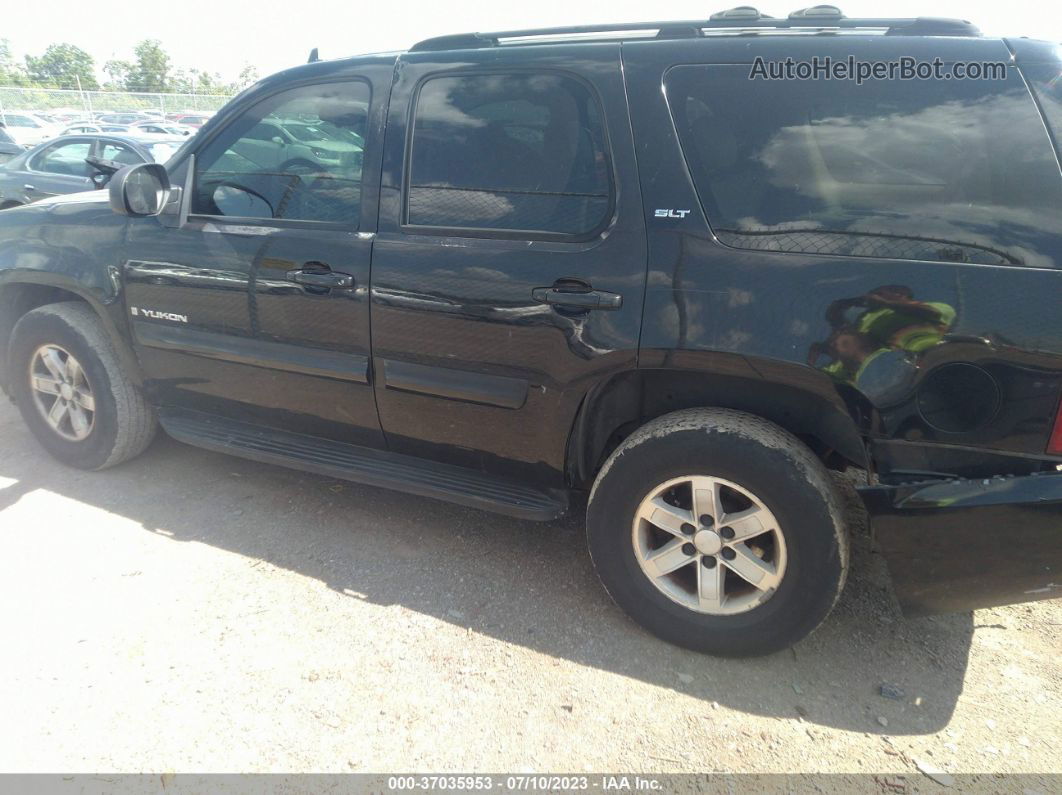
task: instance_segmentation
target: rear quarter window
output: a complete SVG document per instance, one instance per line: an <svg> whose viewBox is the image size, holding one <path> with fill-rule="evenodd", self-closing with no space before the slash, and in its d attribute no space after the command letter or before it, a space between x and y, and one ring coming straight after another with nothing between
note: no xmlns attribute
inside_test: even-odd
<svg viewBox="0 0 1062 795"><path fill-rule="evenodd" d="M1047 123L1051 127L1056 147L1062 146L1062 63L1057 64L1039 64L1023 67L1024 72L1038 99L1043 110Z"/></svg>
<svg viewBox="0 0 1062 795"><path fill-rule="evenodd" d="M1043 122L1021 76L1011 68L1005 80L880 80L857 85L853 80L779 81L750 80L747 64L674 67L666 77L667 99L686 161L714 233L724 245L757 250L1059 268L1062 227L1062 179Z"/></svg>

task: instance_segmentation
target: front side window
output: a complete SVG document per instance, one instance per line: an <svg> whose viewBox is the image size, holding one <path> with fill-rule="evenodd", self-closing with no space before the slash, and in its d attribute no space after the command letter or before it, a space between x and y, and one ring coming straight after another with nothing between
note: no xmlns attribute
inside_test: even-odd
<svg viewBox="0 0 1062 795"><path fill-rule="evenodd" d="M32 170L42 172L68 176L85 177L90 177L93 172L90 166L86 163L86 158L90 156L91 143L87 141L76 141L67 143L55 144L45 149L35 156L31 164Z"/></svg>
<svg viewBox="0 0 1062 795"><path fill-rule="evenodd" d="M360 212L364 140L370 96L369 85L359 81L298 87L262 101L227 126L197 157L192 213L208 215L312 221L358 226Z"/></svg>
<svg viewBox="0 0 1062 795"><path fill-rule="evenodd" d="M485 74L433 78L422 85L416 104L408 179L406 221L407 225L472 230L504 230L517 233L539 233L580 236L598 229L607 219L611 204L611 185L602 118L595 100L581 81L555 74Z"/></svg>
<svg viewBox="0 0 1062 795"><path fill-rule="evenodd" d="M759 250L1038 267L1061 267L1062 181L1044 125L1020 76L1012 70L1005 81L939 80L853 82L834 80L802 81L750 80L748 65L676 66L666 77L667 98L682 149L713 231L725 245Z"/></svg>

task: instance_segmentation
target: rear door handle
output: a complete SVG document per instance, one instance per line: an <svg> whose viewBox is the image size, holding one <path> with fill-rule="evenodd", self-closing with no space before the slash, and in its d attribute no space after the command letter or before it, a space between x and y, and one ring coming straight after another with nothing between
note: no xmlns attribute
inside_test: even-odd
<svg viewBox="0 0 1062 795"><path fill-rule="evenodd" d="M576 280L559 280L551 287L541 287L532 289L532 297L535 301L555 306L586 310L615 310L622 307L622 295L592 289L590 285Z"/></svg>
<svg viewBox="0 0 1062 795"><path fill-rule="evenodd" d="M351 275L337 272L310 270L295 270L287 273L288 280L302 285L319 288L346 290L354 289L355 279Z"/></svg>

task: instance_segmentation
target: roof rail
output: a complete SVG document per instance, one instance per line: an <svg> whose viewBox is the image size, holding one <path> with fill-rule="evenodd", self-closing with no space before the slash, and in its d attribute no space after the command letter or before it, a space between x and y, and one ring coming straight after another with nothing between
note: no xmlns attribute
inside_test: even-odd
<svg viewBox="0 0 1062 795"><path fill-rule="evenodd" d="M504 44L534 44L548 43L537 39L577 39L581 37L605 37L615 39L642 37L654 31L657 39L700 37L709 32L752 34L770 31L790 31L802 33L834 33L839 31L867 29L882 31L887 35L980 37L980 30L965 20L927 17L903 18L847 18L836 6L820 5L795 11L784 19L767 16L750 6L741 6L712 14L708 20L660 21L604 24L457 34L426 39L413 45L409 52L438 51L495 47Z"/></svg>

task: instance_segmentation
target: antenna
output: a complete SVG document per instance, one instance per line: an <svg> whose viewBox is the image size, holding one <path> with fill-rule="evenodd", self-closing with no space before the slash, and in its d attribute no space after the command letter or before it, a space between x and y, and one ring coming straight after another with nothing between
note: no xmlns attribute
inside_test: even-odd
<svg viewBox="0 0 1062 795"><path fill-rule="evenodd" d="M307 63L313 63L317 62L321 60L319 56L319 51L317 46L310 51L309 57Z"/></svg>

